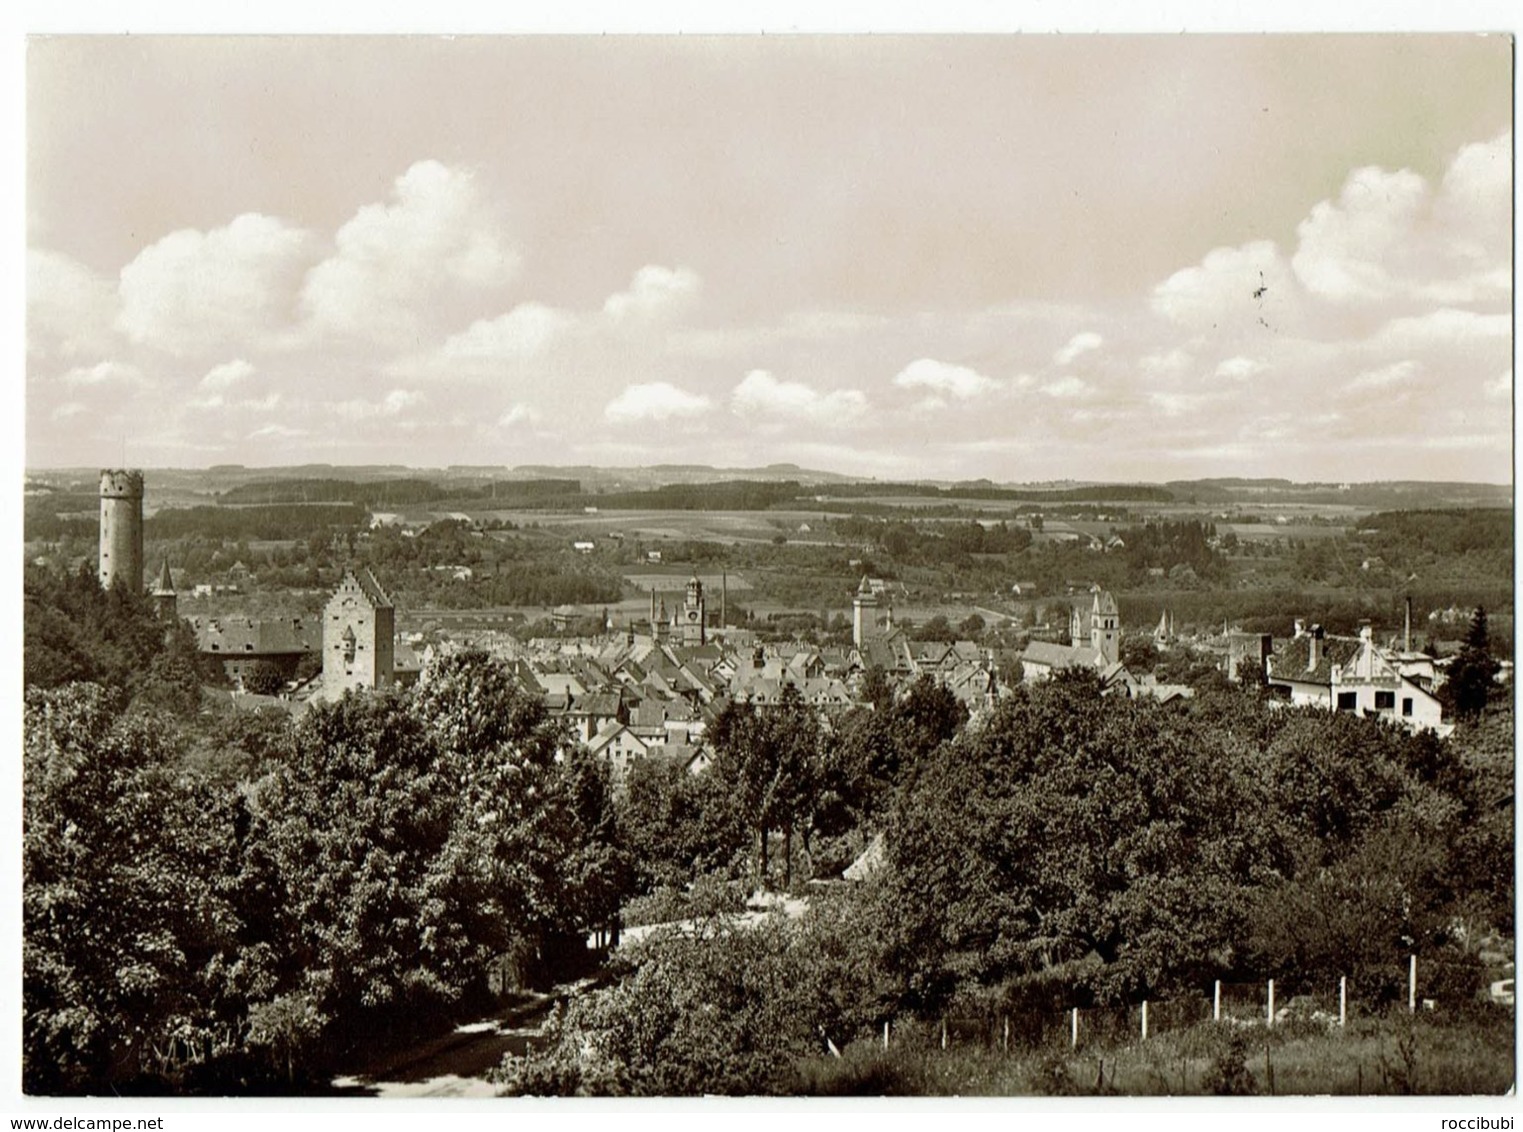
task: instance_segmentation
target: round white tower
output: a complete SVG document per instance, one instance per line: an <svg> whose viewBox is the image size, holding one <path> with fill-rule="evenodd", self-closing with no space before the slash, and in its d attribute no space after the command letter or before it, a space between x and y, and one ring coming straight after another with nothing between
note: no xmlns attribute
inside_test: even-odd
<svg viewBox="0 0 1523 1132"><path fill-rule="evenodd" d="M143 534L143 475L138 470L102 470L100 479L99 576L102 587L109 590L113 585L125 585L132 594L142 593L144 586Z"/></svg>

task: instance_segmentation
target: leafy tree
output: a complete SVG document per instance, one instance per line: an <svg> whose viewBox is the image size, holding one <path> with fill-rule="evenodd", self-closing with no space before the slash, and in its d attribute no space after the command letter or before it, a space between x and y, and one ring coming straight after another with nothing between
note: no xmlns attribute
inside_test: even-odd
<svg viewBox="0 0 1523 1132"><path fill-rule="evenodd" d="M1138 636L1125 636L1120 644L1119 659L1134 674L1150 673L1158 663L1160 658L1158 650L1150 638Z"/></svg>
<svg viewBox="0 0 1523 1132"><path fill-rule="evenodd" d="M636 759L627 770L623 798L618 807L620 838L633 864L635 890L647 893L660 886L680 886L712 871L725 871L744 851L750 836L725 786L715 774L691 774L672 759Z"/></svg>
<svg viewBox="0 0 1523 1132"><path fill-rule="evenodd" d="M317 1009L312 995L307 993L280 994L269 1001L256 1004L249 1012L247 1044L255 1051L267 1051L267 1056L277 1064L283 1063L287 1085L295 1084L297 1058L311 1050L330 1019Z"/></svg>
<svg viewBox="0 0 1523 1132"><path fill-rule="evenodd" d="M858 695L860 700L869 705L876 711L886 711L891 707L894 699L894 689L886 671L881 665L871 664L864 671Z"/></svg>
<svg viewBox="0 0 1523 1132"><path fill-rule="evenodd" d="M223 988L218 974L236 951L237 920L217 880L232 872L231 798L174 771L167 732L144 715L120 716L113 695L94 685L75 684L61 689L30 691L25 708L23 851L23 1080L28 1092L105 1092L113 1083L172 1075L191 1051L216 1052L231 1018L220 1010Z"/></svg>
<svg viewBox="0 0 1523 1132"><path fill-rule="evenodd" d="M93 681L113 690L129 701L138 696L143 704L181 715L193 714L199 706L201 684L209 680L189 629L183 622L164 622L144 595L132 593L120 585L104 592L89 565L67 575L29 566L24 579L24 681L27 687L58 687L73 681Z"/></svg>
<svg viewBox="0 0 1523 1132"><path fill-rule="evenodd" d="M427 1013L458 997L484 955L471 941L472 907L450 907L456 892L430 879L437 858L448 842L455 809L426 731L397 696L347 696L336 704L311 707L297 726L291 757L253 795L255 822L244 884L266 894L265 936L276 950L278 982L269 997L305 994L315 1012L333 1019L334 1039L353 1038L362 1025L391 1029L411 1012Z"/></svg>
<svg viewBox="0 0 1523 1132"><path fill-rule="evenodd" d="M440 750L437 768L444 793L457 810L446 842L427 882L451 898L441 903L441 934L462 929L475 948L490 953L525 944L546 973L580 954L587 931L610 924L630 883L627 857L620 846L608 768L568 744L562 724L548 716L540 697L525 694L504 664L479 650L467 650L440 661L417 691L413 710Z"/></svg>
<svg viewBox="0 0 1523 1132"><path fill-rule="evenodd" d="M960 981L993 984L1009 978L1037 977L1050 968L1094 955L1100 963L1082 978L1082 989L1102 1000L1176 984L1205 969L1234 938L1243 911L1236 880L1271 859L1248 824L1255 810L1254 772L1239 753L1155 704L1101 699L1095 677L1080 672L1014 692L978 732L967 732L924 763L901 797L887 830L888 864L875 931L887 942L887 961L911 1002L935 1003Z"/></svg>
<svg viewBox="0 0 1523 1132"><path fill-rule="evenodd" d="M1249 947L1263 970L1330 985L1340 976L1349 976L1368 998L1394 1000L1402 993L1404 958L1414 950L1429 951L1443 941L1449 918L1447 911L1449 892L1443 876L1446 841L1456 832L1457 805L1431 794L1404 802L1384 813L1346 853L1327 863L1315 847L1308 846L1294 876L1259 891L1250 914Z"/></svg>
<svg viewBox="0 0 1523 1132"><path fill-rule="evenodd" d="M937 614L929 619L923 624L915 628L912 635L914 640L943 643L951 643L956 639L956 635L945 615Z"/></svg>
<svg viewBox="0 0 1523 1132"><path fill-rule="evenodd" d="M1485 608L1477 606L1467 632L1465 647L1451 662L1447 680L1442 689L1447 703L1457 719L1477 720L1485 711L1499 665L1490 652L1488 621Z"/></svg>
<svg viewBox="0 0 1523 1132"><path fill-rule="evenodd" d="M710 772L731 791L744 819L756 835L758 847L758 883L769 884L768 836L774 829L783 832L785 840L785 886L792 883L792 834L809 812L819 775L821 734L819 718L793 685L785 686L777 704L759 707L747 701L734 701L723 711L713 727L715 758Z"/></svg>
<svg viewBox="0 0 1523 1132"><path fill-rule="evenodd" d="M279 667L268 661L260 661L253 664L243 677L243 685L246 691L260 695L276 695L285 685L285 678Z"/></svg>
<svg viewBox="0 0 1523 1132"><path fill-rule="evenodd" d="M958 734L968 719L968 710L947 686L928 675L921 675L897 701L893 708L894 726L900 750L901 766L907 769L919 765L935 750Z"/></svg>
<svg viewBox="0 0 1523 1132"><path fill-rule="evenodd" d="M497 1076L505 1092L520 1095L752 1095L796 1092L798 1061L870 1031L882 1017L870 947L855 926L850 910L828 903L797 924L778 916L756 926L741 926L722 916L703 921L691 932L664 930L622 954L615 985L579 997L550 1026L551 1042L546 1050L523 1057L506 1056Z"/></svg>

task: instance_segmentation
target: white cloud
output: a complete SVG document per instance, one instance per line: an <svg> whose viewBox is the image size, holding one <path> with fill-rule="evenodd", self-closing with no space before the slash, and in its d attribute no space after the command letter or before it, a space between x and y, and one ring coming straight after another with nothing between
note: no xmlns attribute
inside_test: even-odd
<svg viewBox="0 0 1523 1132"><path fill-rule="evenodd" d="M788 314L779 322L749 326L716 328L687 328L672 330L667 346L674 352L699 358L724 359L753 357L758 353L804 344L813 349L823 349L878 334L891 324L885 316L829 311L801 311Z"/></svg>
<svg viewBox="0 0 1523 1132"><path fill-rule="evenodd" d="M396 389L387 393L382 402L382 412L387 415L397 415L425 403L426 399L423 394L415 391Z"/></svg>
<svg viewBox="0 0 1523 1132"><path fill-rule="evenodd" d="M1365 371L1355 376L1349 383L1348 388L1354 390L1386 389L1407 383L1420 372L1419 364L1412 360L1402 360L1376 369Z"/></svg>
<svg viewBox="0 0 1523 1132"><path fill-rule="evenodd" d="M72 401L62 403L55 408L51 415L54 420L66 420L89 412L89 407L81 402Z"/></svg>
<svg viewBox="0 0 1523 1132"><path fill-rule="evenodd" d="M1486 383L1484 391L1488 398L1496 400L1506 400L1511 397L1513 390L1513 370L1509 368L1500 373L1497 377Z"/></svg>
<svg viewBox="0 0 1523 1132"><path fill-rule="evenodd" d="M134 365L108 361L104 361L91 366L73 368L64 374L63 379L68 385L94 387L146 384L146 378L140 369Z"/></svg>
<svg viewBox="0 0 1523 1132"><path fill-rule="evenodd" d="M464 331L450 337L439 352L445 361L520 361L538 356L551 347L576 321L570 314L536 302L527 302L493 319L477 321Z"/></svg>
<svg viewBox="0 0 1523 1132"><path fill-rule="evenodd" d="M173 232L146 248L121 270L119 328L134 342L177 355L202 353L228 345L257 344L287 322L294 287L307 254L308 235L274 218L252 213L239 216L226 226L205 232L188 228Z"/></svg>
<svg viewBox="0 0 1523 1132"><path fill-rule="evenodd" d="M1267 371L1270 367L1263 361L1243 356L1237 356L1222 360L1215 369L1215 376L1229 380L1242 380L1256 376Z"/></svg>
<svg viewBox="0 0 1523 1132"><path fill-rule="evenodd" d="M1175 322L1221 333L1262 325L1284 329L1298 324L1298 284L1273 241L1256 241L1237 247L1220 247L1209 252L1198 265L1177 272L1155 287L1150 300L1154 311Z"/></svg>
<svg viewBox="0 0 1523 1132"><path fill-rule="evenodd" d="M1093 394L1094 388L1087 382L1075 376L1069 375L1041 385L1040 391L1054 398L1067 399L1083 398Z"/></svg>
<svg viewBox="0 0 1523 1132"><path fill-rule="evenodd" d="M500 235L500 219L470 172L427 159L413 165L395 181L390 202L364 205L335 235L335 253L308 272L301 294L302 307L317 330L354 338L394 344L415 341L424 326L444 317L444 307L465 297L498 291L516 276L520 259Z"/></svg>
<svg viewBox="0 0 1523 1132"><path fill-rule="evenodd" d="M1298 228L1299 245L1292 259L1293 269L1310 292L1333 304L1366 304L1402 300L1459 304L1506 301L1510 296L1511 134L1506 133L1488 142L1465 146L1456 154L1435 192L1421 176L1409 170L1390 172L1372 166L1353 171L1336 201L1320 202Z"/></svg>
<svg viewBox="0 0 1523 1132"><path fill-rule="evenodd" d="M270 412L279 407L284 401L278 392L272 392L261 398L247 398L239 400L229 400L219 393L215 393L194 399L189 402L190 407L206 411L227 410L238 412Z"/></svg>
<svg viewBox="0 0 1523 1132"><path fill-rule="evenodd" d="M1076 334L1053 355L1053 363L1059 366L1067 366L1084 354L1099 349L1104 343L1104 337L1096 332L1089 331Z"/></svg>
<svg viewBox="0 0 1523 1132"><path fill-rule="evenodd" d="M1499 435L1465 434L1430 436L1421 436L1416 439L1416 445L1421 448L1435 450L1458 450L1498 448L1506 449L1509 436L1504 433Z"/></svg>
<svg viewBox="0 0 1523 1132"><path fill-rule="evenodd" d="M540 414L530 406L522 402L516 402L508 407L498 419L497 426L503 429L508 429L521 425L537 423L540 419Z"/></svg>
<svg viewBox="0 0 1523 1132"><path fill-rule="evenodd" d="M98 356L113 350L118 343L113 327L120 304L114 283L67 256L44 250L29 250L27 256L26 298L27 308L27 352L35 356L65 360L91 354Z"/></svg>
<svg viewBox="0 0 1523 1132"><path fill-rule="evenodd" d="M1166 416L1174 417L1182 415L1202 405L1208 399L1199 395L1183 393L1154 392L1149 394L1149 401Z"/></svg>
<svg viewBox="0 0 1523 1132"><path fill-rule="evenodd" d="M249 433L247 438L252 440L271 439L294 439L308 435L308 430L273 423L261 427Z"/></svg>
<svg viewBox="0 0 1523 1132"><path fill-rule="evenodd" d="M707 411L713 403L707 397L690 393L664 381L632 384L606 405L603 416L611 423L619 424L650 420L659 421L678 418L691 418Z"/></svg>
<svg viewBox="0 0 1523 1132"><path fill-rule="evenodd" d="M860 418L867 408L867 397L860 390L839 390L823 394L807 384L780 380L765 370L753 370L737 385L732 394L732 405L735 412L742 415L759 415L802 420L824 425L845 424Z"/></svg>
<svg viewBox="0 0 1523 1132"><path fill-rule="evenodd" d="M1449 348L1490 344L1505 345L1512 336L1512 320L1509 314L1482 314L1468 310L1444 307L1419 315L1402 317L1390 320L1372 337L1371 342L1378 347L1403 352L1440 347Z"/></svg>
<svg viewBox="0 0 1523 1132"><path fill-rule="evenodd" d="M350 420L363 420L381 417L396 417L425 403L426 399L422 393L403 389L393 389L378 402L361 399L354 399L333 403L330 407L335 414Z"/></svg>
<svg viewBox="0 0 1523 1132"><path fill-rule="evenodd" d="M1456 260L1480 271L1509 267L1513 200L1512 134L1506 131L1495 139L1462 147L1446 171L1434 203L1434 214L1451 238L1450 250ZM1510 293L1510 270L1501 285Z"/></svg>
<svg viewBox="0 0 1523 1132"><path fill-rule="evenodd" d="M697 273L686 267L670 268L658 265L646 265L636 272L628 289L609 296L602 310L615 322L632 322L654 321L678 317L693 305L701 289L701 281Z"/></svg>
<svg viewBox="0 0 1523 1132"><path fill-rule="evenodd" d="M1193 362L1192 356L1183 349L1177 347L1166 352L1147 355L1140 359L1139 366L1148 377L1156 379L1174 379L1180 377L1189 369Z"/></svg>
<svg viewBox="0 0 1523 1132"><path fill-rule="evenodd" d="M255 372L255 366L242 358L216 365L204 375L199 384L201 388L208 390L225 390L251 377Z"/></svg>
<svg viewBox="0 0 1523 1132"><path fill-rule="evenodd" d="M946 398L966 401L1002 388L1004 383L984 375L971 368L922 357L913 362L893 378L893 385L908 389L925 389L934 395L928 402L937 403Z"/></svg>
<svg viewBox="0 0 1523 1132"><path fill-rule="evenodd" d="M1332 303L1386 299L1398 286L1393 274L1405 266L1400 262L1411 250L1411 236L1426 202L1427 188L1423 178L1408 170L1390 173L1373 166L1355 170L1348 178L1337 201L1320 201L1297 229L1299 243L1291 262L1296 276L1310 292Z"/></svg>

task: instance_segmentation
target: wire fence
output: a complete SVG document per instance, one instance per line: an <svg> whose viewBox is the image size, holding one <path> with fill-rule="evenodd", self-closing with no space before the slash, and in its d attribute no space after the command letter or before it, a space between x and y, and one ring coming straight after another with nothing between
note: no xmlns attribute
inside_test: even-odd
<svg viewBox="0 0 1523 1132"><path fill-rule="evenodd" d="M1367 977L1359 988L1347 977L1331 983L1294 975L1257 982L1213 982L1203 994L1104 1006L1053 1006L1050 998L1043 1005L960 1004L948 1010L939 1021L915 1025L886 1024L883 1035L885 1045L892 1043L897 1025L900 1041L916 1045L948 1047L974 1045L994 1048L1031 1050L1123 1045L1215 1020L1239 1027L1274 1027L1302 1023L1330 1028L1343 1027L1360 1015L1373 1015L1394 1007L1412 1012L1435 1008L1437 995L1450 1002L1474 995L1474 967L1440 960L1425 960L1420 983L1415 959L1398 975Z"/></svg>

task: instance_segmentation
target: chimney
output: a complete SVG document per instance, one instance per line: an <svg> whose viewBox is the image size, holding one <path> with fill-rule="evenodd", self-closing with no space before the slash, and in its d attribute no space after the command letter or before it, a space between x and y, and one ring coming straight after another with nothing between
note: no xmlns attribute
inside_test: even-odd
<svg viewBox="0 0 1523 1132"><path fill-rule="evenodd" d="M1313 671L1319 666L1322 657L1324 634L1321 625L1313 625L1309 631L1308 656L1307 672Z"/></svg>
<svg viewBox="0 0 1523 1132"><path fill-rule="evenodd" d="M1304 635L1305 629L1304 621L1300 618L1295 618L1293 624L1293 638L1299 638Z"/></svg>
<svg viewBox="0 0 1523 1132"><path fill-rule="evenodd" d="M1372 623L1367 619L1362 619L1359 623L1359 634L1361 641L1368 643L1372 641L1373 637Z"/></svg>
<svg viewBox="0 0 1523 1132"><path fill-rule="evenodd" d="M1412 602L1410 595L1407 595L1405 599L1405 623L1403 641L1403 651L1410 653L1412 649L1411 624Z"/></svg>

